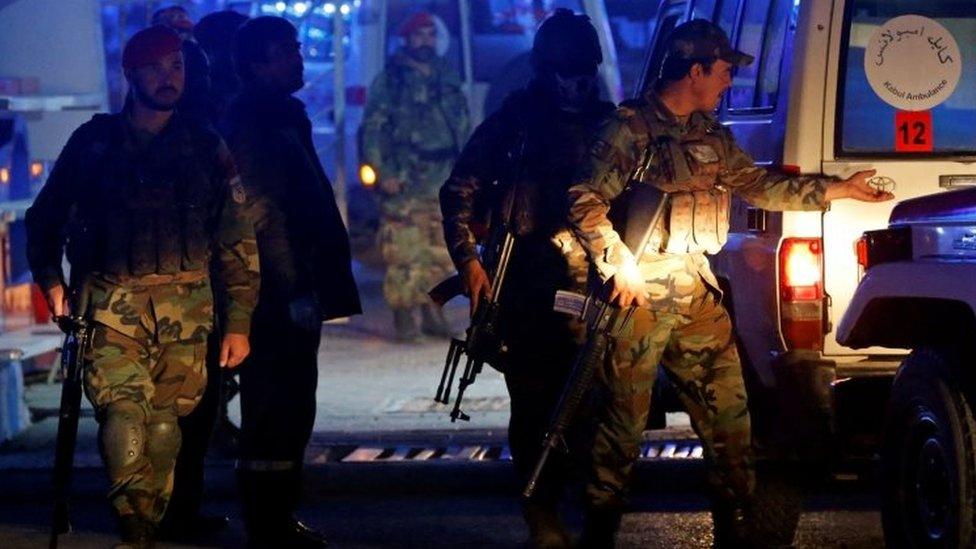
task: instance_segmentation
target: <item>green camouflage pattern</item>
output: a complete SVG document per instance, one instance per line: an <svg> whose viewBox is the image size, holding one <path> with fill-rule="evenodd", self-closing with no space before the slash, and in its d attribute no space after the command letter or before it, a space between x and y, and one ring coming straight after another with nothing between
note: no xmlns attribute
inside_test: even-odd
<svg viewBox="0 0 976 549"><path fill-rule="evenodd" d="M652 307L666 309L689 304L689 292L697 275L718 287L704 254L718 252L727 237L730 194L735 193L754 206L770 210L824 210L826 186L834 179L820 176L789 176L756 166L748 154L738 147L730 131L707 113L696 112L685 120L676 119L651 90L644 98L623 104L600 132L570 191L570 225L603 280L609 280L620 266L633 261L633 254L621 238L620 231L608 218L612 202L633 186L645 184L670 193L672 204L665 223L654 232L640 267L650 285Z"/></svg>
<svg viewBox="0 0 976 549"><path fill-rule="evenodd" d="M135 514L156 524L161 520L172 492L175 460L179 447L179 433L176 418L186 415L196 407L202 397L206 384L205 356L206 340L172 340L167 343L160 343L160 335L172 325L145 309L139 318L132 337L101 323L96 323L91 347L86 351L87 365L84 375L84 390L96 411L96 416L103 428L100 438L110 483L109 499L118 516ZM136 456L113 456L108 449L120 447L119 441L109 441L104 437L121 435L104 430L109 407L123 408L128 425L123 435L137 442L137 447L128 449ZM159 429L160 425L166 426L168 431Z"/></svg>
<svg viewBox="0 0 976 549"><path fill-rule="evenodd" d="M379 180L397 178L405 184L400 193L391 196L377 193L384 213L395 213L413 199L436 200L440 186L448 177L455 158L468 136L470 125L466 99L462 91L460 77L441 57L432 62L431 75L424 75L409 66L403 53L398 53L390 61L386 69L378 75L370 87L361 130L361 160L375 168Z"/></svg>
<svg viewBox="0 0 976 549"><path fill-rule="evenodd" d="M361 147L362 160L376 169L379 181L396 177L403 185L397 194L389 194L376 190L382 214L377 240L387 270L382 292L390 308L405 308L430 303L425 292L454 271L444 243L438 203L438 189L448 177L454 161L469 131L468 110L459 75L442 59L433 60L431 75L424 75L407 64L406 58L402 52L393 56L384 72L376 77L370 88L362 126Z"/></svg>
<svg viewBox="0 0 976 549"><path fill-rule="evenodd" d="M719 301L718 294L699 281L690 290L693 300L685 313L658 312L643 308L636 309L630 319L619 327L612 338L604 367L600 372L602 390L598 399L596 428L586 492L588 502L596 507L620 508L625 504L634 464L639 456L641 436L648 419L650 395L661 363L674 385L700 439L709 468L709 480L717 496L727 500L748 498L754 490L755 476L747 398L729 316Z"/></svg>
<svg viewBox="0 0 976 549"><path fill-rule="evenodd" d="M250 198L247 194L242 180L235 166L231 152L223 140L218 146L218 163L230 188L226 196L224 208L218 222L214 253L216 261L212 261L218 280L219 293L222 298L221 323L227 333L249 334L252 313L257 303L260 281L259 255L253 220L246 213ZM184 322L192 322L204 308L188 295L189 307L184 310Z"/></svg>
<svg viewBox="0 0 976 549"><path fill-rule="evenodd" d="M599 409L591 475L586 494L592 505L615 507L622 506L648 413L648 401L659 364L663 364L678 392L702 441L712 484L719 498L748 498L755 486L749 418L739 356L735 347L730 319L720 302L721 291L705 254L719 252L728 235L730 193L735 193L757 207L773 210L823 210L829 178L816 176L788 176L759 168L736 143L730 131L706 113L696 112L681 120L670 113L652 90L641 99L623 104L597 136L570 192L569 225L603 282L627 265L634 265L634 236L642 234L661 192L670 193L671 202L637 266L646 283L648 306L637 309L611 342L602 383L606 399ZM620 207L625 213L621 226Z"/></svg>
<svg viewBox="0 0 976 549"><path fill-rule="evenodd" d="M390 308L407 308L431 303L426 293L438 283L453 274L454 267L443 241L442 220L437 201L415 199L402 202L399 211L383 216L377 238L377 244L386 267L386 273L383 284L383 295Z"/></svg>

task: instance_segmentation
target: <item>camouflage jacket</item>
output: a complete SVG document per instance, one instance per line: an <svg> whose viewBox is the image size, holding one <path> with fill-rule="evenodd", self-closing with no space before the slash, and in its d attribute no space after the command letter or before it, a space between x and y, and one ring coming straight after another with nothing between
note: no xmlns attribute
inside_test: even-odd
<svg viewBox="0 0 976 549"><path fill-rule="evenodd" d="M369 89L360 136L361 160L375 168L380 179L397 178L405 183L403 190L396 196L380 195L384 209L396 209L399 202L413 198L436 200L439 187L447 177L454 161L470 130L466 99L462 91L460 78L447 62L439 58L434 61L432 73L427 76L407 65L403 53L398 53L391 60L384 71L376 77Z"/></svg>
<svg viewBox="0 0 976 549"><path fill-rule="evenodd" d="M159 342L202 339L213 328L214 302L208 263L213 263L213 270L224 293L222 320L227 332L247 334L257 298L259 282L258 259L253 226L242 213L246 198L227 147L213 132L176 114L159 134L142 144L128 123L124 113L98 116L75 131L62 151L49 178L25 217L28 236L28 258L35 281L45 290L65 282L61 266L66 246L72 269L72 288L83 284L88 291L89 315L91 319L130 336L135 336L144 315L154 315ZM216 207L207 226L212 233L207 249L216 261L201 261L200 269L133 277L120 277L99 272L87 266L92 250L78 248L89 244L80 231L87 231L86 216L103 214L102 210L83 212L93 201L84 196L99 188L94 181L113 167L105 165L115 156L106 153L109 149L123 148L136 164L155 155L172 155L174 148L187 154L194 148L193 154L211 158L210 176L221 194L212 198ZM122 133L110 131L115 127L124 128Z"/></svg>
<svg viewBox="0 0 976 549"><path fill-rule="evenodd" d="M825 210L825 189L832 179L820 176L788 176L761 168L737 145L731 132L709 114L695 111L685 122L674 117L652 90L641 99L624 103L600 132L570 191L569 223L603 281L609 279L621 266L634 261L633 239L621 235L642 233L645 226L628 227L636 217L645 224L650 217L642 203L648 194L671 193L671 205L650 240L639 266L648 286L653 308L679 309L688 304L699 276L718 290L718 286L704 253L716 253L726 241L729 225L730 193L736 193L752 205L771 210Z"/></svg>

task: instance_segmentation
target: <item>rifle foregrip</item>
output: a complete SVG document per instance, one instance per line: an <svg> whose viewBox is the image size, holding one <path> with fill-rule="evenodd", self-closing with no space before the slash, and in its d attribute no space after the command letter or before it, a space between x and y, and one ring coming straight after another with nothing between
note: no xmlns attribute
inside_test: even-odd
<svg viewBox="0 0 976 549"><path fill-rule="evenodd" d="M606 350L607 338L604 334L598 333L593 336L584 349L578 368L574 369L573 376L566 390L561 407L554 418L551 431L561 433L568 427L576 413L580 404L590 388L593 378Z"/></svg>

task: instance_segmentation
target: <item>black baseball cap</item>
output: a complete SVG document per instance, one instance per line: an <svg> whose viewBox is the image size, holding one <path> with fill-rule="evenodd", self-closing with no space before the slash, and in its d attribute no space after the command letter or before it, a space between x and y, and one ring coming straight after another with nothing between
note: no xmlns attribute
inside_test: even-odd
<svg viewBox="0 0 976 549"><path fill-rule="evenodd" d="M667 56L690 60L716 57L730 63L735 66L746 66L754 62L754 57L733 48L727 35L719 26L705 19L695 19L677 26L666 39Z"/></svg>

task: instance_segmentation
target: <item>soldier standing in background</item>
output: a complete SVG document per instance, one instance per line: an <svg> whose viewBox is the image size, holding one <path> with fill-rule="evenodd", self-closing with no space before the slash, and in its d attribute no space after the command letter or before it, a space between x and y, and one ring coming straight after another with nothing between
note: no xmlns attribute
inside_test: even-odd
<svg viewBox="0 0 976 549"><path fill-rule="evenodd" d="M450 337L453 332L440 309L430 301L426 292L453 271L453 265L442 240L441 221L437 201L437 191L447 177L469 130L468 111L459 76L436 52L438 31L433 15L422 11L408 19L399 29L405 45L392 58L370 87L363 120L362 147L363 160L376 170L382 218L377 241L387 269L382 291L392 313L397 341L416 341L423 334ZM414 315L418 307L422 315L419 332Z"/></svg>
<svg viewBox="0 0 976 549"><path fill-rule="evenodd" d="M197 42L207 56L210 65L210 106L212 110L212 119L216 125L222 118L229 103L238 92L241 85L233 65L233 48L235 32L250 18L233 10L224 10L208 14L201 18L195 26L193 32Z"/></svg>
<svg viewBox="0 0 976 549"><path fill-rule="evenodd" d="M89 303L83 314L94 324L92 348L86 350L85 392L97 414L101 452L111 484L109 498L118 520L122 541L137 547L151 546L155 529L165 512L173 484L174 463L182 440L176 419L191 412L201 399L207 378L204 362L207 336L213 324L214 306L209 269L212 255L217 259L216 276L228 296L219 314L225 330L220 351L220 365L233 368L249 353L248 333L259 281L257 252L253 227L241 213L246 197L226 146L214 132L174 111L183 89L184 74L180 39L170 28L155 26L134 34L123 52L123 68L130 87L126 108L119 114L98 115L75 131L60 155L48 181L27 213L28 256L35 281L40 285L55 316L68 314L67 291L61 266L67 237L67 256L71 266L71 286L73 303Z"/></svg>
<svg viewBox="0 0 976 549"><path fill-rule="evenodd" d="M226 417L226 403L236 385L233 379L233 372L222 372L219 363L219 354L222 331L219 318L215 318L214 330L208 338L206 363L208 376L206 389L200 403L192 413L179 419L182 436L182 443L176 465L174 488L167 512L160 526L159 538L180 541L198 541L206 538L226 527L230 523L227 516L201 514L205 489L205 458L219 417L223 436L232 439L234 427ZM193 29L193 34L209 60L210 81L209 96L203 106L209 109L201 121L215 126L232 95L238 91L239 81L233 68L232 56L234 32L249 18L230 9L205 15ZM220 284L214 284L215 298L219 304L226 298ZM183 48L185 54L197 45L184 37ZM156 13L186 14L180 8ZM183 101L176 106L182 111Z"/></svg>
<svg viewBox="0 0 976 549"><path fill-rule="evenodd" d="M850 198L866 201L891 200L892 194L876 191L866 183L873 171L860 172L843 181L823 176L786 176L757 167L725 128L711 114L731 84L732 68L752 63L752 57L733 49L722 29L702 19L680 25L670 35L659 79L637 100L623 104L597 138L571 192L569 222L605 285L610 301L620 307L638 306L629 322L617 329L602 376L602 397L588 485L584 543L596 547L613 546L648 413L650 393L661 361L681 399L703 444L712 489L715 541L718 546L767 546L780 542L756 532L763 517L762 498L754 496L755 480L749 412L731 321L721 302L721 292L705 254L716 254L726 242L731 192L764 209L824 210L833 199ZM664 228L655 231L644 255L638 263L620 234L642 232L661 190L671 195ZM626 224L614 226L609 216L612 203L626 207Z"/></svg>
<svg viewBox="0 0 976 549"><path fill-rule="evenodd" d="M260 17L247 21L238 31L235 46L235 64L244 86L227 110L222 130L236 161L249 198L248 213L255 227L262 268L262 283L252 329L252 354L240 369L241 429L238 468L239 486L250 547L324 547L323 536L297 520L295 514L300 501L305 450L312 432L316 411L317 364L322 321L361 313L357 289L352 274L349 241L329 181L321 165L312 140L312 126L302 102L291 95L304 86L303 60L295 26L282 17Z"/></svg>
<svg viewBox="0 0 976 549"><path fill-rule="evenodd" d="M171 5L157 10L153 13L152 24L165 26L176 32L181 37L185 68L185 89L177 106L182 116L198 119L212 124L211 114L210 81L210 71L209 60L200 45L195 41L193 22L185 8L179 5Z"/></svg>
<svg viewBox="0 0 976 549"><path fill-rule="evenodd" d="M478 256L472 224L482 221L478 212L490 211L492 227L502 223L511 203L510 229L516 238L500 301L502 338L508 348L503 369L511 401L509 440L514 464L523 484L531 475L552 413L571 368L583 329L573 317L552 311L556 290L585 291L587 272L585 256L566 225L566 192L574 174L586 154L589 139L603 120L613 112L613 104L600 100L597 72L602 56L597 34L587 18L561 8L540 26L530 55L535 75L527 87L510 95L501 108L476 129L440 192L445 238L467 294L475 304L489 292L489 279ZM570 547L570 538L558 515L558 506L569 472L569 463L562 462L548 469L532 501L523 502L523 514L530 530L530 543L535 547Z"/></svg>

